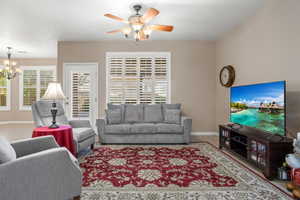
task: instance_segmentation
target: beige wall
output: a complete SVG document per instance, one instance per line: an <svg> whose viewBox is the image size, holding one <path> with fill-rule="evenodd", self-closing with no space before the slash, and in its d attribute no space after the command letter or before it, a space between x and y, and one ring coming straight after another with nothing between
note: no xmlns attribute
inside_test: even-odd
<svg viewBox="0 0 300 200"><path fill-rule="evenodd" d="M130 41L122 41L81 42L58 42L58 72L60 80L62 79L62 68L64 62L95 62L99 63L99 97L100 103L99 114L103 117L105 106L105 90L106 86L105 73L105 53L116 51L167 51L171 52L171 102L176 103L178 102L183 104L183 110L185 114L193 118L193 131L211 131L215 130L215 70L215 42L191 41L148 41L137 43Z"/></svg>
<svg viewBox="0 0 300 200"><path fill-rule="evenodd" d="M11 81L11 110L9 111L0 111L0 122L3 121L32 121L32 116L31 111L20 111L19 108L19 78L17 77ZM56 63L57 59L44 59L40 58L42 59L13 59L18 62L18 66L41 66L52 65L56 65ZM0 63L3 63L4 59L0 59Z"/></svg>
<svg viewBox="0 0 300 200"><path fill-rule="evenodd" d="M233 65L236 70L236 85L281 80L287 80L287 112L288 116L287 123L287 127L288 131L293 132L299 131L300 113L300 28L299 24L300 0L266 0L264 6L257 14L242 25L234 29L218 42L216 50L217 54L217 75L223 65ZM216 94L216 124L227 122L229 114L229 90L221 87L217 79Z"/></svg>

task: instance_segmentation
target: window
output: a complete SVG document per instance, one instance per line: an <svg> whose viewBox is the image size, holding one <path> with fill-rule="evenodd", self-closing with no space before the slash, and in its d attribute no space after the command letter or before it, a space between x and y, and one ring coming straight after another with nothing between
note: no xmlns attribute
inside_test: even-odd
<svg viewBox="0 0 300 200"><path fill-rule="evenodd" d="M126 52L122 53L107 53L106 57L107 67L107 102L115 104L127 103L134 104L145 103L150 104L169 103L170 99L170 53L164 52L137 52L139 53L134 52L130 53Z"/></svg>
<svg viewBox="0 0 300 200"><path fill-rule="evenodd" d="M0 111L3 110L10 110L10 83L11 85L10 81L3 77L0 77ZM5 67L1 66L0 65L0 69Z"/></svg>
<svg viewBox="0 0 300 200"><path fill-rule="evenodd" d="M46 90L49 83L55 81L56 79L56 67L54 66L22 66L21 68L22 72L20 76L20 109L23 110L31 110L31 107L32 103L40 99L44 94Z"/></svg>

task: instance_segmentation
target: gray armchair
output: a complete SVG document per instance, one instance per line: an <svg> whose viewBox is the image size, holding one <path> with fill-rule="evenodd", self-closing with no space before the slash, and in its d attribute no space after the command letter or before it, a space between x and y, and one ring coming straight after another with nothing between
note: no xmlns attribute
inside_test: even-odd
<svg viewBox="0 0 300 200"><path fill-rule="evenodd" d="M57 104L57 108L58 110L56 120L59 125L69 125L72 127L73 133L73 138L76 151L78 153L82 150L87 148L89 147L93 148L95 143L95 136L96 136L95 132L92 128L90 123L89 120L74 120L68 121L68 120L65 114L62 104L58 102ZM52 117L50 111L52 105L51 102L47 101L38 101L32 104L32 111L33 117L36 127L45 126L49 126L52 122Z"/></svg>
<svg viewBox="0 0 300 200"><path fill-rule="evenodd" d="M80 198L82 179L81 171L78 165L78 162L74 156L65 148L59 148L53 136L32 138L13 142L12 145L17 155L17 159L6 163L0 164L0 197L4 200L22 200L20 199L29 200L61 200L78 199Z"/></svg>

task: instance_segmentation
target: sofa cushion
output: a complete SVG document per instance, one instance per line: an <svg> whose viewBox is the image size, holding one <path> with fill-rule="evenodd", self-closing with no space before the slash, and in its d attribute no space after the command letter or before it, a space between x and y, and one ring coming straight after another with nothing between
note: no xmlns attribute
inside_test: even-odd
<svg viewBox="0 0 300 200"><path fill-rule="evenodd" d="M143 104L132 105L130 104L126 104L125 107L125 115L124 122L127 123L138 123L143 122Z"/></svg>
<svg viewBox="0 0 300 200"><path fill-rule="evenodd" d="M151 105L147 104L145 105L144 106L144 122L150 123L154 123L163 122L163 119L162 108L161 104L157 104Z"/></svg>
<svg viewBox="0 0 300 200"><path fill-rule="evenodd" d="M133 133L155 133L157 132L157 128L155 124L151 123L138 123L140 124L135 124L131 125L130 132Z"/></svg>
<svg viewBox="0 0 300 200"><path fill-rule="evenodd" d="M163 116L165 120L165 115L166 109L177 109L181 110L181 104L162 104Z"/></svg>
<svg viewBox="0 0 300 200"><path fill-rule="evenodd" d="M183 133L183 126L176 124L169 124L160 123L156 124L157 129L157 133Z"/></svg>
<svg viewBox="0 0 300 200"><path fill-rule="evenodd" d="M88 127L83 127L85 128L74 128L72 129L73 133L73 139L79 142L86 140L86 139L95 135L95 133L93 129Z"/></svg>
<svg viewBox="0 0 300 200"><path fill-rule="evenodd" d="M107 123L110 124L120 124L122 122L121 109L112 109L108 110L105 110L107 119Z"/></svg>
<svg viewBox="0 0 300 200"><path fill-rule="evenodd" d="M125 107L125 105L123 104L115 104L109 103L108 105L107 103L108 110L122 109L121 110L121 123L125 122L124 121Z"/></svg>
<svg viewBox="0 0 300 200"><path fill-rule="evenodd" d="M16 153L14 149L8 141L8 140L3 137L0 137L0 164L1 164L15 160L16 160Z"/></svg>
<svg viewBox="0 0 300 200"><path fill-rule="evenodd" d="M130 129L131 125L129 124L115 124L111 125L106 125L105 128L105 133L108 134L124 134L128 133L126 134L130 133Z"/></svg>
<svg viewBox="0 0 300 200"><path fill-rule="evenodd" d="M165 123L176 124L180 124L181 120L181 110L177 109L166 109L165 112L165 116L164 121Z"/></svg>

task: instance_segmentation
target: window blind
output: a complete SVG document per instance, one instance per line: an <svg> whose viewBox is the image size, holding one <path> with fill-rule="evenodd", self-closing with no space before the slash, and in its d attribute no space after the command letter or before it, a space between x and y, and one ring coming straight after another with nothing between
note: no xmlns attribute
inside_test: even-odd
<svg viewBox="0 0 300 200"><path fill-rule="evenodd" d="M0 77L0 110L6 110L10 109L9 102L10 93L10 89L9 84L10 86L10 81L9 81L4 77Z"/></svg>
<svg viewBox="0 0 300 200"><path fill-rule="evenodd" d="M90 86L91 82L90 77L91 79L90 73L82 72L72 72L71 80L72 94L72 104L71 102L72 110L72 118L87 118L89 117L90 109L90 103L91 99L90 94Z"/></svg>
<svg viewBox="0 0 300 200"><path fill-rule="evenodd" d="M107 53L107 100L109 103L118 104L124 103L135 104L143 103L152 104L165 103L169 102L169 94L170 74L169 69L170 61L170 57L169 53L152 53Z"/></svg>
<svg viewBox="0 0 300 200"><path fill-rule="evenodd" d="M36 66L27 66L25 67L21 67L22 72L21 74L20 87L21 95L20 93L21 101L21 108L24 109L29 109L33 102L34 102L41 99L45 93L47 89L49 83L55 81L56 79L55 66L46 66L42 67Z"/></svg>

